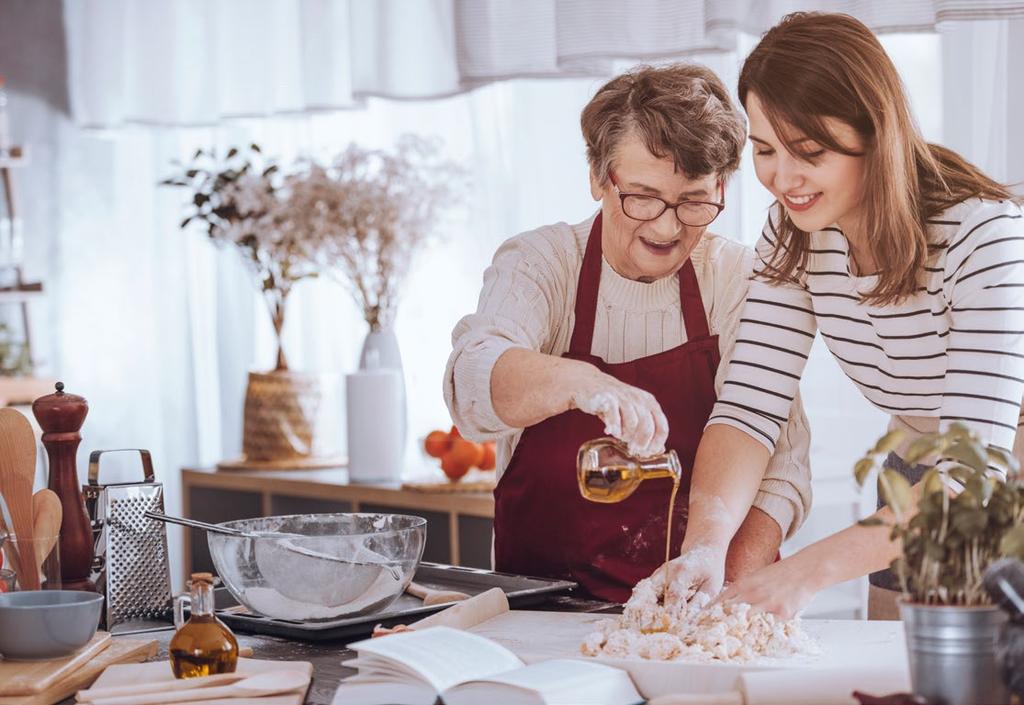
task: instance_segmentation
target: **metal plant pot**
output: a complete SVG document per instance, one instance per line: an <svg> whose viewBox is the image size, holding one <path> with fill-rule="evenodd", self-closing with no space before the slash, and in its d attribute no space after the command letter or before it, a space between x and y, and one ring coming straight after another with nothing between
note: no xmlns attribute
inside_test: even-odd
<svg viewBox="0 0 1024 705"><path fill-rule="evenodd" d="M954 607L922 605L901 601L898 606L904 623L913 691L935 705L986 705L1009 702L1010 697L1001 677L996 651L1001 628L1008 616L997 607Z"/></svg>

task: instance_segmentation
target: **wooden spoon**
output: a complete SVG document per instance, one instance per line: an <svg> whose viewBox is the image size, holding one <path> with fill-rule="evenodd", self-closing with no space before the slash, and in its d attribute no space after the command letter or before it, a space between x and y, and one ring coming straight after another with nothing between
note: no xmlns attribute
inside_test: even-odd
<svg viewBox="0 0 1024 705"><path fill-rule="evenodd" d="M2 506L0 506L0 533L4 534L5 540L0 545L0 549L7 555L8 559L7 567L17 573L19 562L19 557L10 533L5 521Z"/></svg>
<svg viewBox="0 0 1024 705"><path fill-rule="evenodd" d="M42 489L35 493L32 499L33 521L33 528L35 539L35 557L37 568L41 571L45 561L52 551L59 538L62 519L62 506L59 498L56 493L48 489Z"/></svg>
<svg viewBox="0 0 1024 705"><path fill-rule="evenodd" d="M0 492L8 508L17 542L27 541L30 546L34 535L32 509L32 490L36 466L36 439L31 425L25 416L12 408L0 408ZM34 590L39 588L38 572L22 565L29 560L30 552L23 558L18 550L18 574L23 589Z"/></svg>
<svg viewBox="0 0 1024 705"><path fill-rule="evenodd" d="M411 581L406 588L406 592L422 600L424 606L430 606L469 599L470 595L458 591L438 590L426 587Z"/></svg>
<svg viewBox="0 0 1024 705"><path fill-rule="evenodd" d="M232 685L201 688L174 692L153 693L144 695L99 699L92 701L93 705L160 705L164 703L175 703L202 700L211 700L246 697L260 697L297 691L308 686L309 676L304 672L296 670L280 670L251 676Z"/></svg>

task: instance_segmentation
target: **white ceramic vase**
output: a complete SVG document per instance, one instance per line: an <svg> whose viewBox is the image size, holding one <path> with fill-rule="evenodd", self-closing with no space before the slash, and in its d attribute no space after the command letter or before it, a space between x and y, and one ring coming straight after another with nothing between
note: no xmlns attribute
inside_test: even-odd
<svg viewBox="0 0 1024 705"><path fill-rule="evenodd" d="M346 377L346 402L350 481L372 483L400 483L404 466L407 432L407 402L401 356L393 328L369 331L364 342L358 371Z"/></svg>
<svg viewBox="0 0 1024 705"><path fill-rule="evenodd" d="M397 338L393 328L389 327L378 330L370 330L366 336L360 358L360 370L373 369L373 360L376 359L376 368L397 370L400 379L401 397L400 405L401 427L400 435L403 451L407 440L407 401L402 360Z"/></svg>

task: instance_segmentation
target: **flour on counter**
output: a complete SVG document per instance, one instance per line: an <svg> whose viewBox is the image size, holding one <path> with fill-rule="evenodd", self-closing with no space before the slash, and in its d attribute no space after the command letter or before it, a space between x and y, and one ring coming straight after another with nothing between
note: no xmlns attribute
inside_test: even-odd
<svg viewBox="0 0 1024 705"><path fill-rule="evenodd" d="M776 658L819 653L818 645L802 628L799 618L782 620L771 614L752 611L747 603L710 604L711 598L700 592L676 610L667 610L661 602L661 594L650 577L638 583L620 618L606 620L598 624L598 630L586 636L581 646L582 654L592 656L673 661L712 661L745 662L763 658Z"/></svg>

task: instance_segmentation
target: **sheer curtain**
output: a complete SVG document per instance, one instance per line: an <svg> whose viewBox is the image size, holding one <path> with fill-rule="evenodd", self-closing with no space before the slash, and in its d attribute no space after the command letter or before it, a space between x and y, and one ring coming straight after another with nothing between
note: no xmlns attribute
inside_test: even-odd
<svg viewBox="0 0 1024 705"><path fill-rule="evenodd" d="M65 0L71 121L62 121L54 154L56 216L52 272L55 372L88 397L92 406L87 448L133 446L150 447L170 491L169 511L179 510L178 467L211 464L240 452L242 402L247 371L272 367L271 327L250 279L233 252L215 250L198 231L179 232L184 194L155 184L170 173L170 159L187 159L196 148L257 142L284 161L300 155L326 157L352 142L385 147L404 131L438 136L471 174L463 207L413 268L395 322L405 361L413 439L448 422L439 387L454 322L475 307L483 270L502 239L546 222L583 220L593 209L577 116L603 79L636 62L684 58L706 62L734 87L739 65L760 32L791 9L850 11L878 30L940 33L887 35L883 40L901 68L926 136L953 146L998 178L1024 180L1024 135L1015 127L1024 108L1024 88L1012 69L1024 60L1024 2L674 2L651 0L628 3L537 0L509 3L492 0L328 0L141 3L124 0ZM855 503L847 466L879 433L883 422L819 349L809 365L803 388L814 431L813 457L819 508L789 550L852 520L829 507ZM344 288L327 280L300 284L290 302L284 340L293 368L343 374L354 369L366 327ZM769 198L753 176L748 153L715 231L750 244L757 238ZM341 416L335 426L339 447L345 443ZM410 450L410 468L422 459Z"/></svg>
<svg viewBox="0 0 1024 705"><path fill-rule="evenodd" d="M65 0L71 99L76 121L81 125L108 126L135 123L155 125L213 124L227 118L348 108L371 96L411 99L438 98L508 77L607 76L615 59L650 60L718 51L735 52L740 33L759 34L786 13L799 9L853 13L878 32L929 31L948 21L1024 19L1024 3L1004 0L908 0L894 4L885 0L637 0L627 3L599 0L275 0L180 0L164 3L144 3L131 0Z"/></svg>

